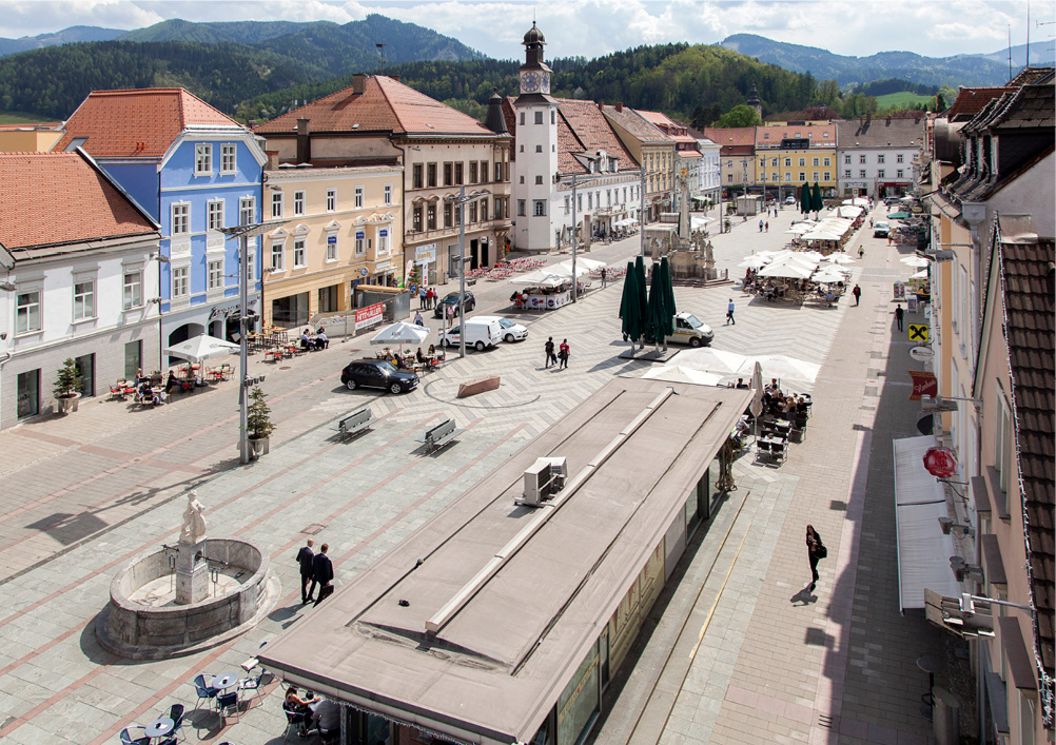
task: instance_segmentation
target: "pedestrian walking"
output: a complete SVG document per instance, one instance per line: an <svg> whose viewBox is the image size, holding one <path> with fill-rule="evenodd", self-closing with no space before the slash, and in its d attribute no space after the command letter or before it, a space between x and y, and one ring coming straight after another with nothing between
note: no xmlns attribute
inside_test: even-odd
<svg viewBox="0 0 1056 745"><path fill-rule="evenodd" d="M600 274L601 275L602 287L604 289L607 283L607 274L606 267L602 267Z"/></svg>
<svg viewBox="0 0 1056 745"><path fill-rule="evenodd" d="M731 297L729 299L727 309L725 325L736 324L734 315L735 311L735 304Z"/></svg>
<svg viewBox="0 0 1056 745"><path fill-rule="evenodd" d="M860 305L861 289L857 283L852 290L852 294L855 299L855 305L856 307Z"/></svg>
<svg viewBox="0 0 1056 745"><path fill-rule="evenodd" d="M812 579L808 589L813 591L820 576L817 570L819 560L827 557L827 549L822 542L820 535L815 530L809 523L806 527L806 545L808 549L808 558L812 575Z"/></svg>
<svg viewBox="0 0 1056 745"><path fill-rule="evenodd" d="M764 220L760 218L759 223L759 232L763 232L764 228Z"/></svg>
<svg viewBox="0 0 1056 745"><path fill-rule="evenodd" d="M426 295L427 309L431 309L434 307L436 294L434 288L430 287L427 291Z"/></svg>
<svg viewBox="0 0 1056 745"><path fill-rule="evenodd" d="M296 556L296 560L299 566L299 570L301 582L301 586L302 606L312 601L315 587L313 565L314 553L313 549L314 541L310 538L306 540L306 545L301 547Z"/></svg>
<svg viewBox="0 0 1056 745"><path fill-rule="evenodd" d="M764 232L767 232L768 234L769 228L769 221L765 222L765 228Z"/></svg>
<svg viewBox="0 0 1056 745"><path fill-rule="evenodd" d="M858 249L858 253L859 259L863 258L864 256L864 244L860 244L859 248Z"/></svg>
<svg viewBox="0 0 1056 745"><path fill-rule="evenodd" d="M555 354L555 345L552 337L548 337L548 339L544 345L544 349L546 358L545 368L549 368L551 364L557 362L557 358Z"/></svg>
<svg viewBox="0 0 1056 745"><path fill-rule="evenodd" d="M567 368L569 356L570 356L570 348L566 339L563 340L559 347L558 357L560 361L560 368Z"/></svg>
<svg viewBox="0 0 1056 745"><path fill-rule="evenodd" d="M334 589L332 582L334 578L334 572L332 563L327 554L329 545L325 543L321 545L320 552L313 557L313 577L314 581L319 587L319 592L314 604L317 606L327 597L333 593Z"/></svg>
<svg viewBox="0 0 1056 745"><path fill-rule="evenodd" d="M896 308L894 312L895 317L898 331L903 331L904 311L900 303L896 304Z"/></svg>
<svg viewBox="0 0 1056 745"><path fill-rule="evenodd" d="M416 313L413 322L416 326L423 327L425 326L423 317L419 309Z"/></svg>

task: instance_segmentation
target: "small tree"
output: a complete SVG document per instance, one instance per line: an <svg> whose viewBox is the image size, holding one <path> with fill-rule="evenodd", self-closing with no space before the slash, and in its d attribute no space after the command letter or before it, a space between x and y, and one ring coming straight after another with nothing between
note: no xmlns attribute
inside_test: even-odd
<svg viewBox="0 0 1056 745"><path fill-rule="evenodd" d="M266 396L259 386L253 388L250 394L250 402L248 408L248 434L251 439L258 439L268 437L275 428L270 417L271 411L265 400Z"/></svg>
<svg viewBox="0 0 1056 745"><path fill-rule="evenodd" d="M53 389L53 394L55 398L69 398L81 391L82 387L82 379L76 364L72 358L68 358L64 362L62 367L58 369L55 385Z"/></svg>

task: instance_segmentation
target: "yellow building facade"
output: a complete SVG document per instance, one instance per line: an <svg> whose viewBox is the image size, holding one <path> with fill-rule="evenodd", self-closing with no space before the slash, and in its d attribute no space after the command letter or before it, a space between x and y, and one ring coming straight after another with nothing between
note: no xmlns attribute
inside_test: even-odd
<svg viewBox="0 0 1056 745"><path fill-rule="evenodd" d="M64 132L62 123L57 122L41 123L5 124L0 125L0 152L50 152L63 136Z"/></svg>
<svg viewBox="0 0 1056 745"><path fill-rule="evenodd" d="M402 190L403 168L399 166L359 166L355 167L281 167L265 172L263 215L264 220L285 220L284 224L264 236L262 286L264 325L288 328L303 327L318 313L339 312L351 308L354 289L359 284L390 285L403 277L403 221Z"/></svg>
<svg viewBox="0 0 1056 745"><path fill-rule="evenodd" d="M778 198L792 193L805 182L811 184L818 183L824 195L831 196L836 193L838 173L838 166L836 154L837 140L836 126L831 124L804 123L788 125L768 125L756 127L755 155L754 159L756 183L768 197Z"/></svg>

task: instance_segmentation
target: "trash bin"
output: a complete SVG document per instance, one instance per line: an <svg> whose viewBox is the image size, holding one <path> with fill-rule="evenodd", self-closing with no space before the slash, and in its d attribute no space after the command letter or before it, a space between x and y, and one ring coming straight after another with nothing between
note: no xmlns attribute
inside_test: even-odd
<svg viewBox="0 0 1056 745"><path fill-rule="evenodd" d="M956 745L960 742L959 731L959 703L952 693L941 687L935 687L933 693L934 698L933 711L933 734L938 745Z"/></svg>

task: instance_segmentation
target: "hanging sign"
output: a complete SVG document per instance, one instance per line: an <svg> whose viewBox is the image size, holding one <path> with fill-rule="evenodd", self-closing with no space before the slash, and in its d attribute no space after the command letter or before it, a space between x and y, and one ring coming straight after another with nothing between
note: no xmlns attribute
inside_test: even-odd
<svg viewBox="0 0 1056 745"><path fill-rule="evenodd" d="M912 392L909 400L914 401L920 400L922 396L928 396L935 398L938 393L937 379L933 373L924 371L911 371L909 373L912 379Z"/></svg>
<svg viewBox="0 0 1056 745"><path fill-rule="evenodd" d="M926 470L932 475L938 478L949 478L956 473L957 464L956 457L951 449L943 447L935 447L927 450L923 458L923 463Z"/></svg>
<svg viewBox="0 0 1056 745"><path fill-rule="evenodd" d="M355 315L355 330L358 330L379 324L383 318L384 303L376 303L356 310Z"/></svg>

